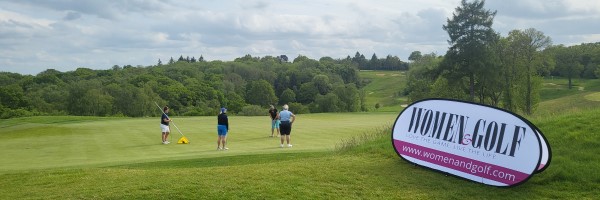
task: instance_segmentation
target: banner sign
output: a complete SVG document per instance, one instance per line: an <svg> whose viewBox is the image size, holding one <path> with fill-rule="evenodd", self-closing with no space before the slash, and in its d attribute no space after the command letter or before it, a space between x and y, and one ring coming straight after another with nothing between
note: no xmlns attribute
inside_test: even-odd
<svg viewBox="0 0 600 200"><path fill-rule="evenodd" d="M542 157L540 161L540 164L536 172L537 173L543 172L549 165L551 160L551 150L546 138L545 137L537 127L535 127L536 129L536 133L537 133L540 140L541 140L542 150Z"/></svg>
<svg viewBox="0 0 600 200"><path fill-rule="evenodd" d="M398 117L393 127L392 140L395 150L400 157L412 163L477 182L495 186L512 186L522 183L530 178L534 173L543 171L548 165L550 160L550 149L540 130L527 120L511 112L489 106L472 103L446 99L426 99L412 104L405 108ZM542 163L542 157L547 158Z"/></svg>

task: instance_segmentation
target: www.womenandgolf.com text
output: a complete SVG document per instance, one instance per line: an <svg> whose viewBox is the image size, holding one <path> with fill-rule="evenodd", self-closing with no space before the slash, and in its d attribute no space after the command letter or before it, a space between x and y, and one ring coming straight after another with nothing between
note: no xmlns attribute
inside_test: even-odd
<svg viewBox="0 0 600 200"><path fill-rule="evenodd" d="M431 152L426 150L422 148L413 148L409 146L402 146L402 152L412 157L419 157L420 160L426 160L429 162L434 163L460 171L470 173L482 177L487 177L491 176L491 179L501 182L515 182L517 175L513 174L514 170L504 168L486 164L477 164L473 161L469 159L461 159L454 156L446 156Z"/></svg>

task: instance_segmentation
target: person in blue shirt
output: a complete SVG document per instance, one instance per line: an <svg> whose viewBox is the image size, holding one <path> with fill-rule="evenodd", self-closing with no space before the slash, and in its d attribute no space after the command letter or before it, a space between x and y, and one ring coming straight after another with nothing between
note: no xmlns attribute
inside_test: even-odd
<svg viewBox="0 0 600 200"><path fill-rule="evenodd" d="M170 133L169 122L173 121L168 117L166 113L169 113L169 109L166 105L164 108L163 106L163 112L164 112L161 117L161 123L160 125L162 133L162 144L169 144L168 137Z"/></svg>
<svg viewBox="0 0 600 200"><path fill-rule="evenodd" d="M218 134L218 142L217 140L218 145L217 150L229 150L226 146L226 142L227 134L229 130L229 127L228 118L226 114L226 108L221 108L221 111L217 118L218 120L217 130Z"/></svg>
<svg viewBox="0 0 600 200"><path fill-rule="evenodd" d="M292 145L290 142L290 137L292 126L295 120L295 116L292 112L288 111L289 107L286 103L283 107L283 112L282 110L279 114L279 118L281 123L280 125L281 141L280 147L283 148L284 146L284 139L287 143L287 147L292 147Z"/></svg>

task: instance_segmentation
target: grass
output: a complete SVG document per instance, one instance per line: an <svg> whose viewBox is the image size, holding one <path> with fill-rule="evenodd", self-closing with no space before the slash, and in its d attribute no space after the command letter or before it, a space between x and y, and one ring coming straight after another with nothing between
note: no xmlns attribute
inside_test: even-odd
<svg viewBox="0 0 600 200"><path fill-rule="evenodd" d="M534 121L545 133L553 149L553 159L550 167L542 173L535 175L524 184L511 188L496 188L472 182L409 164L398 157L392 147L387 129L367 131L362 134L375 136L357 143L354 147L339 151L294 151L295 149L278 149L283 151L249 155L226 152L217 157L198 156L191 158L162 161L132 162L107 166L64 168L53 168L38 170L21 170L0 175L0 196L7 199L154 199L160 198L179 199L462 199L466 198L479 199L596 199L600 194L600 171L600 156L600 137L594 126L585 125L600 120L600 110L592 110L574 114L547 118ZM172 148L176 145L154 145ZM312 117L306 114L305 119ZM364 136L354 135L359 138Z"/></svg>
<svg viewBox="0 0 600 200"><path fill-rule="evenodd" d="M600 80L596 79L590 80L583 79L581 80L577 79L573 80L573 89L568 89L568 80L563 78L555 78L551 79L545 79L541 93L540 91L541 101L531 118L545 118L549 116L558 116L566 114L574 114L583 111L596 109L600 108Z"/></svg>
<svg viewBox="0 0 600 200"><path fill-rule="evenodd" d="M572 89L568 89L568 79L564 78L545 78L544 81L543 86L540 92L540 97L542 101L551 100L567 96L595 91L597 92L600 91L600 79L573 79L572 85Z"/></svg>
<svg viewBox="0 0 600 200"><path fill-rule="evenodd" d="M396 94L401 92L406 85L406 71L360 71L359 74L361 78L369 80L370 82L364 89L367 95L366 100L367 107L372 111L387 112L399 112L403 109L401 105L406 104L407 100L406 97L401 97ZM376 103L379 103L381 107L379 109L375 109Z"/></svg>
<svg viewBox="0 0 600 200"><path fill-rule="evenodd" d="M402 100L390 95L399 90L398 80L386 76L391 72L361 72L361 75L391 78L386 82L374 82L365 88L372 92L366 99L371 102L388 102L376 113L343 113L299 115L292 133L294 148L279 149L277 138L266 137L270 134L268 117L247 117L231 116L230 151L215 151L215 117L174 118L177 124L191 141L188 145L160 145L157 118L42 117L0 120L0 190L0 199L596 199L600 194L600 132L595 124L600 120L600 105L597 95L600 90L600 82L596 80L574 81L582 90L564 90L565 79L547 80L542 93L542 101L535 115L529 117L544 133L552 149L552 160L548 169L521 185L511 188L496 188L454 177L409 164L398 157L391 146L390 126L401 109ZM174 131L174 141L180 136Z"/></svg>
<svg viewBox="0 0 600 200"><path fill-rule="evenodd" d="M279 152L279 138L270 138L270 121L268 117L252 117L230 116L231 128L228 139L230 151L224 152L216 152L216 117L204 117L174 118L175 122L192 143L185 145L160 145L159 119L151 118L99 118L63 117L44 117L13 119L0 121L0 154L4 156L0 161L0 173L14 171L69 167L102 166L129 163L204 157L215 157L252 154L265 154ZM292 134L293 149L285 149L286 152L308 152L332 150L340 139L346 138L393 121L397 114L389 113L348 113L344 114L322 114L298 115ZM175 143L180 136L173 127L172 142Z"/></svg>

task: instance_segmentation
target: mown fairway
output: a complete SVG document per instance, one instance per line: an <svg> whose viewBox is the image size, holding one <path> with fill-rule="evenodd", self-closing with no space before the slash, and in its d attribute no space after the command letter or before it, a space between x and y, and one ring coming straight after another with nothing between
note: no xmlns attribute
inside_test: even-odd
<svg viewBox="0 0 600 200"><path fill-rule="evenodd" d="M0 173L33 169L44 169L60 167L103 166L140 162L192 158L226 156L245 154L259 154L279 152L331 151L341 139L357 135L377 127L391 124L397 114L391 113L352 113L348 114L322 114L298 115L292 131L292 148L279 149L279 138L270 138L270 120L267 116L251 117L230 116L231 129L228 138L230 150L226 152L216 151L216 117L208 117L174 118L176 124L192 143L184 145L175 144L181 136L172 125L172 144L166 145L161 144L159 124L160 118L105 118L83 117L40 117L4 120L0 122L0 151L4 158L0 160Z"/></svg>
<svg viewBox="0 0 600 200"><path fill-rule="evenodd" d="M359 73L362 78L370 81L368 85L364 87L366 94L366 106L370 111L374 111L397 112L402 109L401 105L406 103L406 97L400 97L398 96L406 85L406 72L402 71L360 71ZM375 106L378 102L381 107L377 110Z"/></svg>

